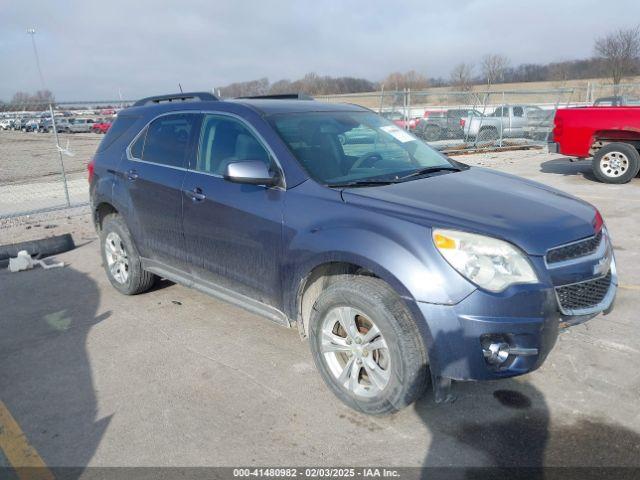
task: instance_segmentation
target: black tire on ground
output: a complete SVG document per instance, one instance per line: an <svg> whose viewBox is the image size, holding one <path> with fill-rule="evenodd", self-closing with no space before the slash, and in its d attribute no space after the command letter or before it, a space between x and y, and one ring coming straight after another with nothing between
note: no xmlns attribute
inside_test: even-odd
<svg viewBox="0 0 640 480"><path fill-rule="evenodd" d="M408 406L424 394L430 380L426 349L414 320L401 298L384 282L377 278L367 276L343 275L320 294L312 310L309 325L309 334L310 346L314 361L324 381L336 396L349 407L367 414L378 415L391 413ZM372 320L378 328L388 347L389 365L389 378L386 386L373 397L358 396L340 383L332 371L322 350L323 335L322 326L327 314L334 309L347 306L353 308Z"/></svg>
<svg viewBox="0 0 640 480"><path fill-rule="evenodd" d="M442 137L442 131L440 127L436 125L428 125L424 130L423 135L424 139L428 142L439 141Z"/></svg>
<svg viewBox="0 0 640 480"><path fill-rule="evenodd" d="M628 182L637 175L640 170L640 154L636 148L630 144L619 142L614 142L606 145L598 150L592 161L592 169L595 177L600 181L604 183L621 184Z"/></svg>
<svg viewBox="0 0 640 480"><path fill-rule="evenodd" d="M126 295L133 295L145 292L152 287L156 279L155 275L142 269L140 257L132 241L130 233L124 221L120 215L116 214L109 214L103 219L100 234L100 251L104 269L111 284L120 292ZM120 283L115 279L108 266L105 248L108 236L110 232L115 232L120 238L128 258L128 278L124 283Z"/></svg>
<svg viewBox="0 0 640 480"><path fill-rule="evenodd" d="M481 142L486 141L494 141L498 139L499 135L497 129L493 127L490 127L486 128L482 128L478 134L477 139L477 140Z"/></svg>

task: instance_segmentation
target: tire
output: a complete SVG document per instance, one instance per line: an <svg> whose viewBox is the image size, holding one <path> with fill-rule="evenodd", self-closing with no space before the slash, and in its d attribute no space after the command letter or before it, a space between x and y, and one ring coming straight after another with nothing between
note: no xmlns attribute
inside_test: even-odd
<svg viewBox="0 0 640 480"><path fill-rule="evenodd" d="M481 142L496 141L499 137L497 129L491 127L489 128L484 128L480 130L477 137L477 141Z"/></svg>
<svg viewBox="0 0 640 480"><path fill-rule="evenodd" d="M409 405L422 396L429 382L427 353L416 324L400 297L382 280L366 276L343 275L321 293L313 307L309 325L310 348L317 368L326 384L341 401L353 409L366 414L379 415L395 412ZM342 323L336 320L342 312L358 330L351 335L347 335ZM366 332L372 333L375 326L380 333L367 338ZM375 377L367 372L376 372ZM336 348L340 351L328 351Z"/></svg>
<svg viewBox="0 0 640 480"><path fill-rule="evenodd" d="M640 154L633 145L617 142L608 144L598 150L592 161L592 169L595 177L603 183L620 184L626 183L636 176L640 170Z"/></svg>
<svg viewBox="0 0 640 480"><path fill-rule="evenodd" d="M116 214L110 214L103 219L100 234L100 247L101 255L106 274L113 287L121 293L127 295L133 295L145 292L152 287L156 279L155 275L142 269L140 257L133 243L128 229L122 218ZM107 257L107 249L112 253ZM118 255L117 260L114 254ZM107 244L112 245L110 248Z"/></svg>
<svg viewBox="0 0 640 480"><path fill-rule="evenodd" d="M424 139L428 142L439 141L442 137L442 132L440 127L434 125L430 125L425 128L423 134Z"/></svg>

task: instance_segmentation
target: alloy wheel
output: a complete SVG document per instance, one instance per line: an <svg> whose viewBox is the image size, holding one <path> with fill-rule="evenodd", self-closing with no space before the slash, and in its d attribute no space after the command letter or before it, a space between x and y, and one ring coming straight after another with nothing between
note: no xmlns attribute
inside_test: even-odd
<svg viewBox="0 0 640 480"><path fill-rule="evenodd" d="M106 236L104 248L108 269L113 279L120 284L125 284L129 277L129 261L127 253L121 237L115 232L111 232Z"/></svg>
<svg viewBox="0 0 640 480"><path fill-rule="evenodd" d="M372 320L355 308L344 306L340 306L329 311L323 321L321 330L322 336L320 349L326 365L339 384L357 396L364 397L375 397L389 384L391 362L390 353L386 342L379 329Z"/></svg>

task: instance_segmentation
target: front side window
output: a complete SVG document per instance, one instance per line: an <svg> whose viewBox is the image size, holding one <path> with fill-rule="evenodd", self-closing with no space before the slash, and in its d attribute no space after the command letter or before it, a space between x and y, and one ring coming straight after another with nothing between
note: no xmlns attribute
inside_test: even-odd
<svg viewBox="0 0 640 480"><path fill-rule="evenodd" d="M168 166L185 168L187 164L187 160L192 138L197 127L198 116L193 114L172 114L159 117L148 126L140 158L145 161ZM130 153L135 156L132 148Z"/></svg>
<svg viewBox="0 0 640 480"><path fill-rule="evenodd" d="M207 115L203 121L198 160L196 170L222 176L230 163L245 161L261 161L271 167L271 157L265 148L250 130L240 121L230 117L219 115Z"/></svg>
<svg viewBox="0 0 640 480"><path fill-rule="evenodd" d="M524 115L524 111L522 107L513 107L513 116L516 117L523 117Z"/></svg>
<svg viewBox="0 0 640 480"><path fill-rule="evenodd" d="M458 170L453 163L413 135L382 117L370 112L310 112L291 114L276 114L271 116L270 120L275 129L294 155L310 176L320 183L330 186L366 181L404 181L403 177L428 169Z"/></svg>

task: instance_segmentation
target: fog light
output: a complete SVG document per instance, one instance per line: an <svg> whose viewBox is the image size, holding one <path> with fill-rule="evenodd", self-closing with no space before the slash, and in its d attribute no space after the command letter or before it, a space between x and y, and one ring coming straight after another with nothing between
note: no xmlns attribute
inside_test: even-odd
<svg viewBox="0 0 640 480"><path fill-rule="evenodd" d="M485 360L489 363L493 365L501 365L508 359L510 347L508 343L504 342L494 342L483 348L483 352Z"/></svg>
<svg viewBox="0 0 640 480"><path fill-rule="evenodd" d="M508 360L510 356L532 356L538 354L538 348L531 348L512 346L506 341L508 337L494 334L481 337L481 342L484 358L490 365L499 366L503 364Z"/></svg>

